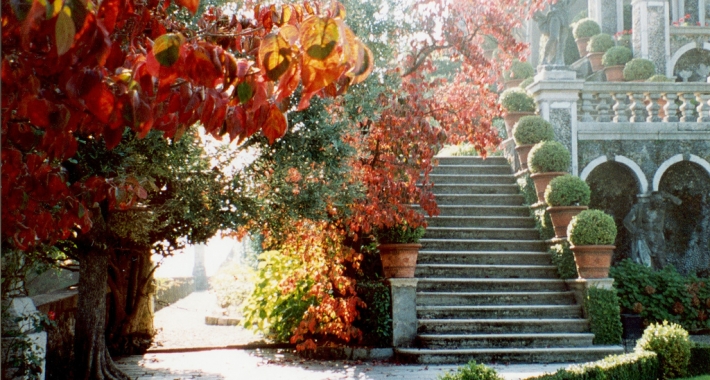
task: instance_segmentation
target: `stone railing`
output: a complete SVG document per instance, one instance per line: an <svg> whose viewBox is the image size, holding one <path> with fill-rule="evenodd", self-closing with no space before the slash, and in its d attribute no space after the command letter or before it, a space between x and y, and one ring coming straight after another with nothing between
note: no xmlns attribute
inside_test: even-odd
<svg viewBox="0 0 710 380"><path fill-rule="evenodd" d="M580 94L577 113L579 121L604 123L613 122L617 123L686 122L710 123L710 84L702 83L669 83L647 82L586 82Z"/></svg>

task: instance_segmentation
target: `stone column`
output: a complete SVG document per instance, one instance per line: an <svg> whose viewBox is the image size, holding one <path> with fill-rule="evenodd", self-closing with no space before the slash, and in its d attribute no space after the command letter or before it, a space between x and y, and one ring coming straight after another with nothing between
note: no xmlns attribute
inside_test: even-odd
<svg viewBox="0 0 710 380"><path fill-rule="evenodd" d="M588 0L588 13L589 17L598 23L601 27L602 32L613 36L616 33L623 30L623 2L615 0Z"/></svg>
<svg viewBox="0 0 710 380"><path fill-rule="evenodd" d="M656 66L656 73L666 73L666 68L670 61L670 40L669 27L670 21L669 8L669 4L667 0L632 0L632 6L633 32L632 37L633 53L635 58L645 58L653 61Z"/></svg>
<svg viewBox="0 0 710 380"><path fill-rule="evenodd" d="M563 68L552 70L539 68L533 84L529 88L537 103L540 116L552 124L555 132L555 140L566 146L571 151L572 161L570 171L573 175L578 175L579 169L579 163L577 145L577 130L578 118L577 114L579 95L584 85L584 80L577 80L575 72Z"/></svg>
<svg viewBox="0 0 710 380"><path fill-rule="evenodd" d="M204 263L205 244L200 243L194 246L194 259L193 276L195 284L195 291L203 291L208 289L208 284L205 266Z"/></svg>
<svg viewBox="0 0 710 380"><path fill-rule="evenodd" d="M417 332L416 297L416 290L418 279L414 278L392 278L388 280L391 288L392 318L392 331L393 329L392 343L393 347L409 347L413 345Z"/></svg>

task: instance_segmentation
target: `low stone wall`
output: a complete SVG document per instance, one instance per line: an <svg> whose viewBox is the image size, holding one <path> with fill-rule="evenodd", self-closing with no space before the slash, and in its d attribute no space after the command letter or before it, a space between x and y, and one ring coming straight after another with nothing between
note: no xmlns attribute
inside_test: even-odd
<svg viewBox="0 0 710 380"><path fill-rule="evenodd" d="M195 282L193 277L177 277L175 278L160 278L156 279L157 284L157 288L155 296L155 306L154 311L157 311L187 296L195 291Z"/></svg>

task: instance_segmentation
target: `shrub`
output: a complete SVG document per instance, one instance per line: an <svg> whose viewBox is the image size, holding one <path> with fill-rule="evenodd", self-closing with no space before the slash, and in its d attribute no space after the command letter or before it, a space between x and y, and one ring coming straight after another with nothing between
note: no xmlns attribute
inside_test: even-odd
<svg viewBox="0 0 710 380"><path fill-rule="evenodd" d="M615 46L606 51L602 58L602 65L606 67L620 65L624 65L632 59L632 54L631 50L627 47L623 46Z"/></svg>
<svg viewBox="0 0 710 380"><path fill-rule="evenodd" d="M254 273L248 266L234 262L230 262L222 266L215 275L209 278L209 282L210 288L215 294L220 307L225 308L238 308L242 303L253 292L253 281Z"/></svg>
<svg viewBox="0 0 710 380"><path fill-rule="evenodd" d="M524 90L518 87L519 88L511 88L506 90L501 93L499 100L500 103L503 108L510 112L534 112L536 108L534 98Z"/></svg>
<svg viewBox="0 0 710 380"><path fill-rule="evenodd" d="M593 344L606 345L612 345L621 343L622 335L622 327L620 315L620 302L615 289L603 289L595 287L590 287L587 291L585 299L584 306L590 322L590 329L594 336Z"/></svg>
<svg viewBox="0 0 710 380"><path fill-rule="evenodd" d="M688 370L690 376L706 375L710 375L710 345L698 344L691 348L691 353L689 365Z"/></svg>
<svg viewBox="0 0 710 380"><path fill-rule="evenodd" d="M591 19L587 18L581 20L574 24L573 33L575 39L591 37L601 33L601 29L598 23Z"/></svg>
<svg viewBox="0 0 710 380"><path fill-rule="evenodd" d="M678 273L672 266L668 266L661 270L654 270L628 259L620 262L610 269L610 277L615 278L615 284L621 300L621 306L624 313L635 313L641 315L647 324L665 320L679 324L689 331L701 330L710 328L710 287L706 279L700 279L695 276L684 276Z"/></svg>
<svg viewBox="0 0 710 380"><path fill-rule="evenodd" d="M623 72L624 79L628 81L639 80L644 80L648 79L655 74L655 64L651 61L647 59L639 58L635 58L625 64Z"/></svg>
<svg viewBox="0 0 710 380"><path fill-rule="evenodd" d="M559 244L552 245L548 251L550 253L553 264L557 266L557 271L561 279L574 279L578 278L578 273L577 271L573 253L569 247L569 242L565 241Z"/></svg>
<svg viewBox="0 0 710 380"><path fill-rule="evenodd" d="M646 80L646 82L674 82L674 80L662 74L655 74Z"/></svg>
<svg viewBox="0 0 710 380"><path fill-rule="evenodd" d="M553 179L545 190L545 200L548 206L587 206L590 201L591 191L589 186L585 181L578 177L570 174L567 174Z"/></svg>
<svg viewBox="0 0 710 380"><path fill-rule="evenodd" d="M444 375L439 377L439 380L503 380L503 378L498 375L497 371L483 364L478 364L472 360L467 364L458 368L456 372L447 371Z"/></svg>
<svg viewBox="0 0 710 380"><path fill-rule="evenodd" d="M521 79L526 79L534 76L534 69L532 65L528 62L518 61L520 60L514 60L511 65L510 70L504 71L504 80Z"/></svg>
<svg viewBox="0 0 710 380"><path fill-rule="evenodd" d="M571 244L576 245L610 245L614 243L617 233L617 229L613 217L600 210L584 210L574 217L568 226L567 235Z"/></svg>
<svg viewBox="0 0 710 380"><path fill-rule="evenodd" d="M605 33L601 33L596 35L592 36L587 47L587 51L590 53L601 53L605 52L616 45L611 35Z"/></svg>
<svg viewBox="0 0 710 380"><path fill-rule="evenodd" d="M620 46L628 48L628 49L632 49L632 47L631 34L623 33L616 36L616 46Z"/></svg>
<svg viewBox="0 0 710 380"><path fill-rule="evenodd" d="M544 141L535 145L531 150L529 154L528 161L529 168L532 173L552 172L560 172L565 171L568 169L571 162L571 156L569 151L561 143L554 141Z"/></svg>
<svg viewBox="0 0 710 380"><path fill-rule="evenodd" d="M528 378L527 380L648 380L657 378L659 371L659 362L656 353L645 351L640 351L622 355L616 355L608 356L601 360L593 362L577 365L573 365L552 374L546 374L541 376Z"/></svg>
<svg viewBox="0 0 710 380"><path fill-rule="evenodd" d="M637 343L636 350L654 351L658 356L663 379L670 379L685 376L690 359L690 351L693 343L689 340L688 332L679 325L665 321L661 324L652 324L646 328L641 338Z"/></svg>
<svg viewBox="0 0 710 380"><path fill-rule="evenodd" d="M531 84L534 82L534 77L531 76L522 81L519 86L520 88L525 89Z"/></svg>
<svg viewBox="0 0 710 380"><path fill-rule="evenodd" d="M585 9L576 14L572 20L571 23L574 24L580 21L581 20L588 18L588 11Z"/></svg>
<svg viewBox="0 0 710 380"><path fill-rule="evenodd" d="M379 244L396 244L400 243L404 244L413 243L418 243L422 236L423 236L426 230L422 227L413 228L410 226L405 224L401 224L392 227L379 229L375 231Z"/></svg>
<svg viewBox="0 0 710 380"><path fill-rule="evenodd" d="M362 344L367 346L382 347L388 347L391 345L392 333L391 302L389 287L381 281L359 281L356 288L358 297L365 303L366 307L359 309L359 318L353 325L358 328L363 332Z"/></svg>
<svg viewBox="0 0 710 380"><path fill-rule="evenodd" d="M513 133L514 140L517 145L536 144L542 141L554 140L554 131L552 125L541 117L536 115L529 116L525 116L520 119L514 128Z"/></svg>

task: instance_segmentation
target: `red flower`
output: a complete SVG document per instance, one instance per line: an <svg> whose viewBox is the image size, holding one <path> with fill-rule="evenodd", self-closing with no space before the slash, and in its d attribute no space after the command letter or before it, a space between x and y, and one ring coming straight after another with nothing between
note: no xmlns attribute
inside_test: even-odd
<svg viewBox="0 0 710 380"><path fill-rule="evenodd" d="M53 321L54 321L56 317L56 313L53 311L49 311L48 314L48 318Z"/></svg>

